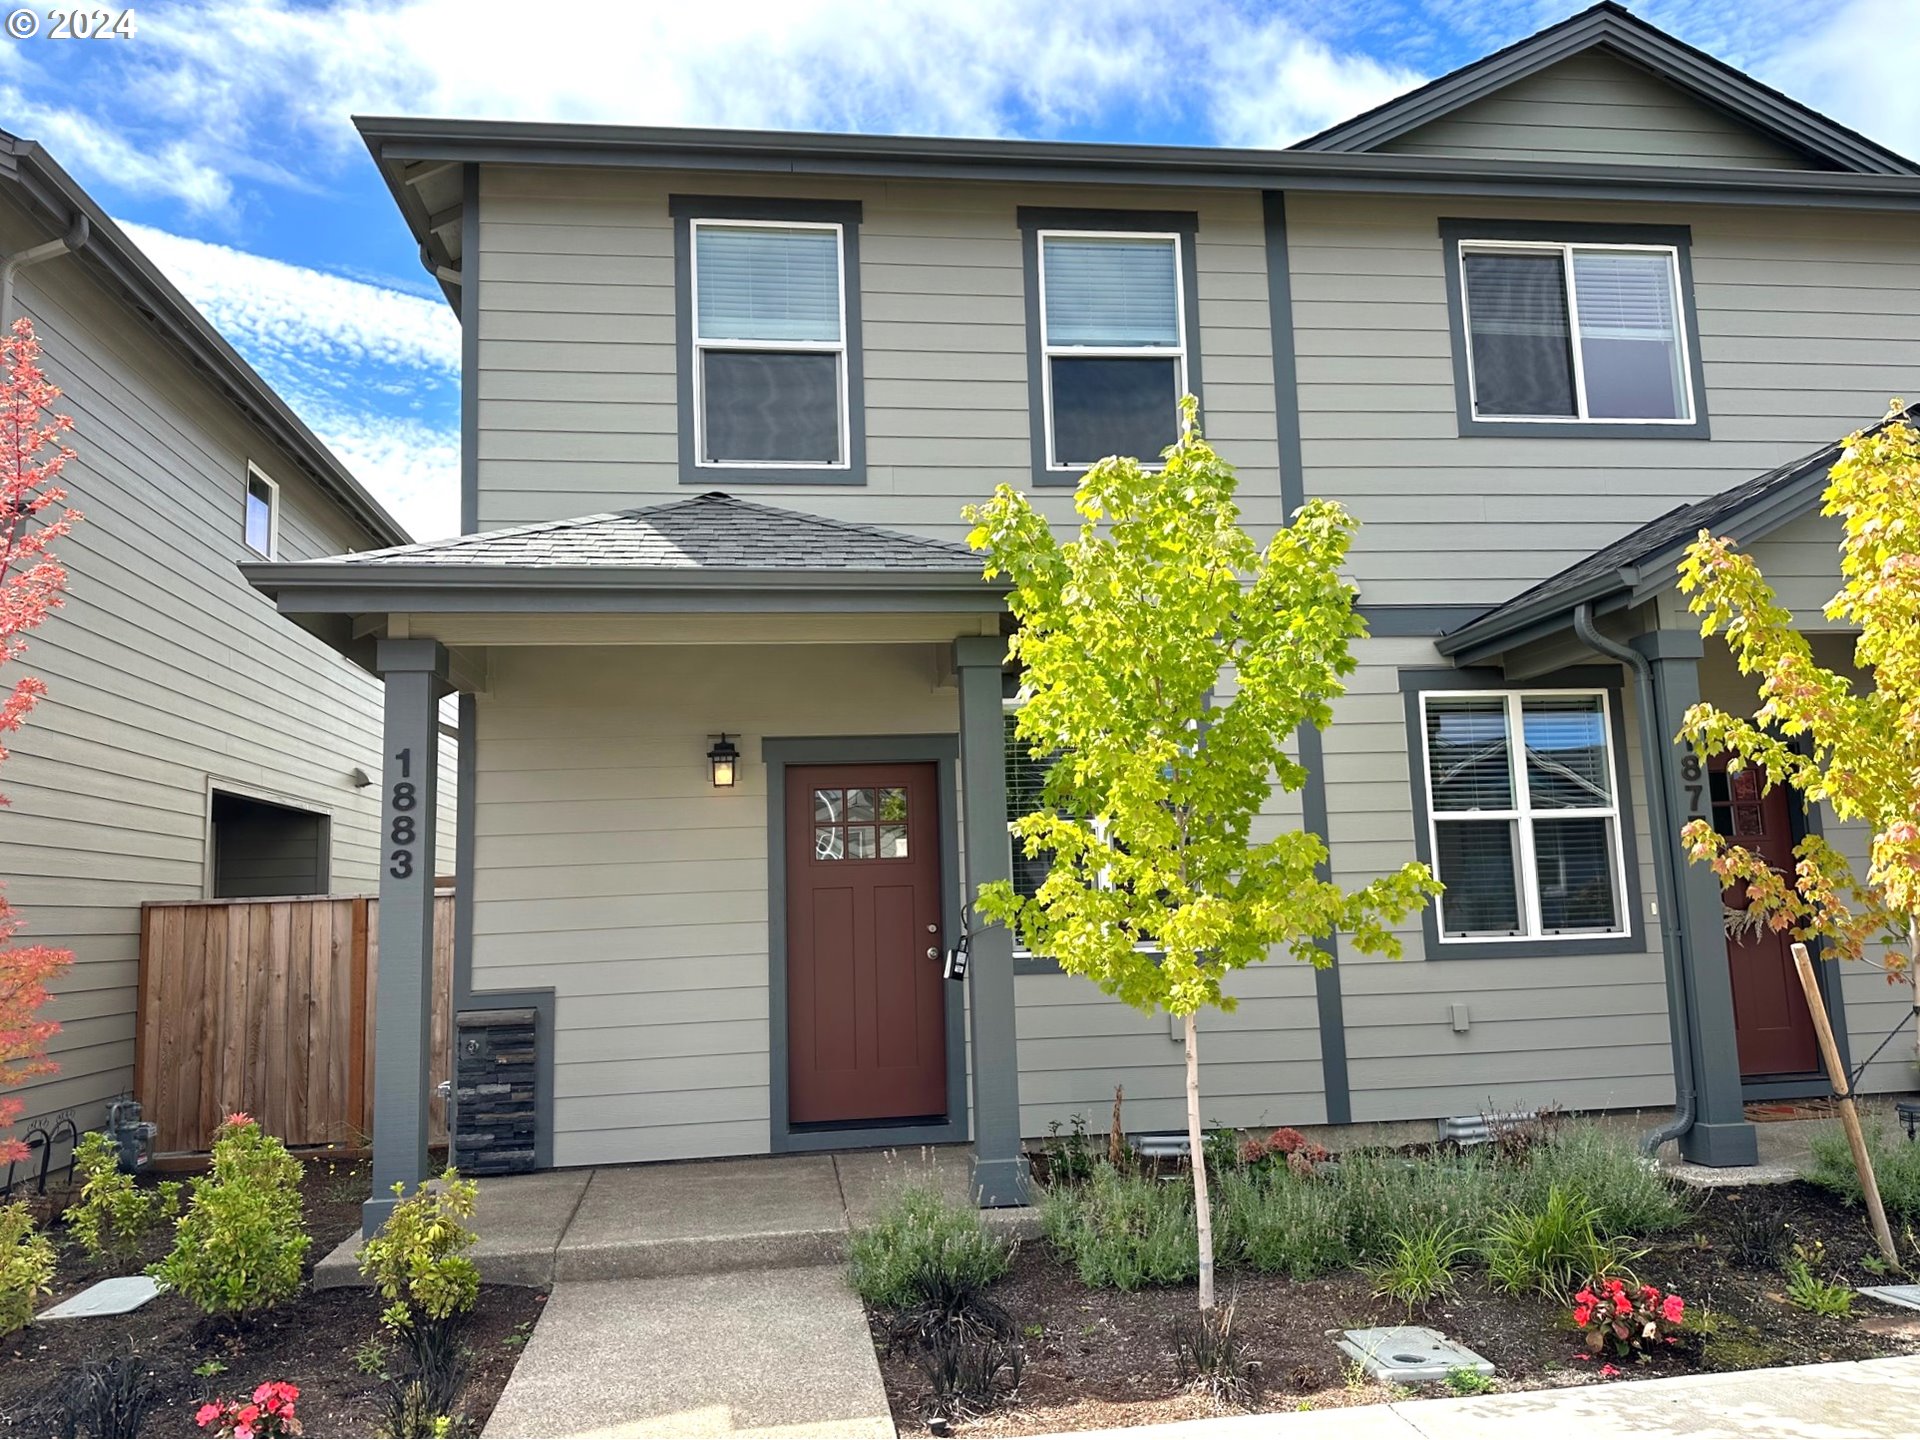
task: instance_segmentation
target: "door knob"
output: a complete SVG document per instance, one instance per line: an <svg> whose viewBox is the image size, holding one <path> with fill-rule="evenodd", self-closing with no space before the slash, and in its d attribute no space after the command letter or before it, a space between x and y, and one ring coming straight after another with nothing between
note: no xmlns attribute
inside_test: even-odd
<svg viewBox="0 0 1920 1440"><path fill-rule="evenodd" d="M937 960L940 958L938 948L931 946L926 951L927 958L931 960Z"/></svg>

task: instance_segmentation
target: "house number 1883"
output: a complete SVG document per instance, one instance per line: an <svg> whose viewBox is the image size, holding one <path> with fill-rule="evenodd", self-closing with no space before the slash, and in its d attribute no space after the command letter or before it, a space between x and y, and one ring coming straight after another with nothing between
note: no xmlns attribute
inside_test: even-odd
<svg viewBox="0 0 1920 1440"><path fill-rule="evenodd" d="M407 879L414 873L414 848L417 836L417 822L413 812L417 803L416 787L411 778L411 749L401 749L393 757L397 763L397 774L390 788L388 839L391 845L388 874L397 879Z"/></svg>

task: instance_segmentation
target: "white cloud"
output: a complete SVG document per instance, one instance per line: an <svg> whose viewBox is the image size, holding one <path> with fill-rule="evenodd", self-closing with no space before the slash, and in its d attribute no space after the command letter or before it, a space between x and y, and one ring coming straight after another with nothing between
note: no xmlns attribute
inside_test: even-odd
<svg viewBox="0 0 1920 1440"><path fill-rule="evenodd" d="M416 539L425 540L459 534L459 439L457 428L412 418L376 415L312 399L299 407L303 418L356 477L365 484Z"/></svg>
<svg viewBox="0 0 1920 1440"><path fill-rule="evenodd" d="M1228 145L1280 147L1368 109L1420 83L1424 77L1412 69L1385 65L1365 55L1336 53L1329 46L1281 24L1239 24L1223 26L1214 41L1211 62L1216 81L1211 90L1209 108L1216 139Z"/></svg>

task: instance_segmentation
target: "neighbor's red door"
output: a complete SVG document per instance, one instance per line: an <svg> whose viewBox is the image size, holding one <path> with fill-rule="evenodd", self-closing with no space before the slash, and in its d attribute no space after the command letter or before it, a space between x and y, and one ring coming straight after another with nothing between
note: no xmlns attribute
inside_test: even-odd
<svg viewBox="0 0 1920 1440"><path fill-rule="evenodd" d="M942 1117L947 1112L946 996L941 964L938 768L931 763L787 768L786 781L789 1120L803 1124Z"/></svg>
<svg viewBox="0 0 1920 1440"><path fill-rule="evenodd" d="M1800 1074L1817 1070L1820 1060L1811 1017L1796 972L1786 934L1763 928L1757 931L1730 927L1727 940L1735 1016L1738 1056L1743 1077ZM1714 823L1720 833L1763 857L1771 867L1791 875L1795 865L1788 793L1778 785L1762 795L1761 774L1752 768L1729 773L1722 758L1710 768ZM1731 910L1746 909L1745 885L1737 885L1723 892L1723 903Z"/></svg>

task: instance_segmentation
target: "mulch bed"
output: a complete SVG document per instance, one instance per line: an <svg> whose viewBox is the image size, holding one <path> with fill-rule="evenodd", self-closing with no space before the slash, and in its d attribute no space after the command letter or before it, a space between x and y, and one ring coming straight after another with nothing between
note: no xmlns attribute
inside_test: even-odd
<svg viewBox="0 0 1920 1440"><path fill-rule="evenodd" d="M1727 1220L1734 1207L1779 1203L1798 1242L1825 1241L1828 1265L1854 1284L1878 1283L1859 1262L1874 1253L1864 1217L1803 1182L1761 1189L1702 1192L1689 1227L1665 1238L1634 1268L1643 1279L1682 1294L1696 1315L1703 1306L1717 1317L1717 1330L1644 1366L1625 1365L1623 1379L1920 1353L1920 1312L1897 1312L1858 1296L1852 1317L1824 1320L1787 1304L1781 1275L1742 1268L1728 1255ZM1039 1242L1023 1246L1009 1275L990 1290L1025 1333L1026 1368L1018 1391L995 1411L953 1425L957 1435L1013 1435L1156 1423L1224 1413L1219 1403L1179 1386L1168 1340L1170 1328L1196 1304L1192 1286L1128 1293L1088 1289ZM1351 1271L1308 1282L1237 1272L1220 1276L1218 1298L1236 1305L1236 1327L1259 1368L1261 1391L1253 1409L1277 1411L1374 1403L1410 1394L1348 1375L1345 1357L1325 1331L1409 1323L1405 1308L1373 1298L1368 1277ZM1430 1325L1494 1363L1503 1392L1604 1382L1598 1362L1584 1360L1565 1308L1538 1296L1511 1296L1488 1289L1481 1274L1463 1272L1458 1293L1416 1314L1410 1323ZM884 1323L873 1321L877 1351L899 1434L924 1435L928 1386L911 1354L887 1347ZM1419 1393L1451 1393L1437 1385Z"/></svg>
<svg viewBox="0 0 1920 1440"><path fill-rule="evenodd" d="M356 1353L380 1332L378 1300L369 1289L302 1290L299 1295L258 1321L237 1327L216 1327L180 1297L166 1293L128 1316L40 1323L0 1341L0 1435L47 1435L38 1407L67 1371L132 1348L158 1380L159 1396L147 1413L142 1435L181 1436L197 1434L193 1413L206 1399L247 1395L264 1380L285 1380L301 1388L297 1411L308 1436L367 1436L379 1433L384 1412L384 1380L356 1366ZM484 1285L464 1337L472 1358L457 1408L468 1433L477 1433L497 1402L546 1296L540 1292L516 1287ZM310 1165L304 1184L310 1266L357 1229L368 1186L366 1166ZM38 1307L45 1308L108 1276L138 1273L170 1245L171 1226L152 1238L143 1253L128 1262L88 1261L57 1219L49 1231L62 1246L53 1291Z"/></svg>

